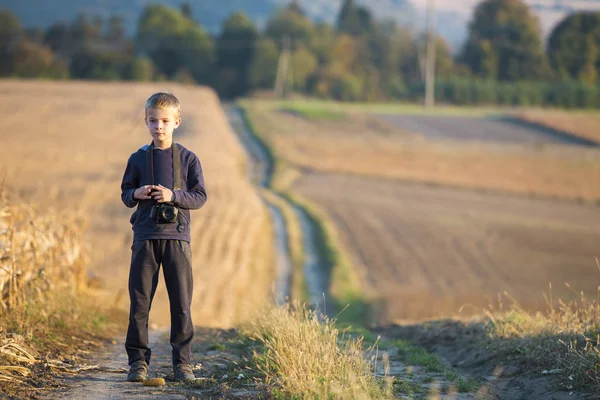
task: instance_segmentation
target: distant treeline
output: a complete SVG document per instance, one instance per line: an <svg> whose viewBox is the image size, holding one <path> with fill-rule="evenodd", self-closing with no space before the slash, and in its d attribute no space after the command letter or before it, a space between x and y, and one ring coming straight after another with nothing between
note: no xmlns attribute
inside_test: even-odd
<svg viewBox="0 0 600 400"><path fill-rule="evenodd" d="M24 29L16 16L7 11L0 11L0 75L5 76L61 79L130 80L138 81L169 80L198 83L214 87L223 98L235 98L256 90L273 89L278 75L281 89L318 97L349 101L422 100L424 89L426 36L399 26L390 20L376 20L369 9L350 0L344 0L334 24L310 21L295 1L270 17L262 31L244 14L238 11L224 21L220 33L213 37L194 21L189 3L183 3L179 9L158 5L148 5L140 16L135 37L126 37L122 18L115 14L105 21L97 16L81 15L70 23L58 22L46 29ZM557 25L544 47L538 21L523 1L484 0L477 7L470 23L468 39L458 55L453 55L447 43L440 37L434 37L436 52L436 92L440 101L459 104L545 105L590 108L600 106L600 13L583 12L570 15Z"/></svg>

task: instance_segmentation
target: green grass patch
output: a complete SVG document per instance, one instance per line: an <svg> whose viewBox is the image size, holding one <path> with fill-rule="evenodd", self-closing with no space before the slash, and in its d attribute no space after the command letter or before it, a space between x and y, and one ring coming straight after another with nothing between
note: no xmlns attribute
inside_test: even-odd
<svg viewBox="0 0 600 400"><path fill-rule="evenodd" d="M396 395L406 396L411 399L417 397L421 397L425 390L423 386L416 382L403 379L395 377L393 384L393 390Z"/></svg>
<svg viewBox="0 0 600 400"><path fill-rule="evenodd" d="M454 384L459 392L468 393L477 391L481 385L479 381L469 376L463 376L454 369L447 365L436 355L421 347L413 345L404 340L398 340L393 343L398 351L398 357L404 362L409 365L423 367L426 371L431 373L442 374L446 379Z"/></svg>
<svg viewBox="0 0 600 400"><path fill-rule="evenodd" d="M460 106L439 104L434 109L429 109L420 104L401 102L369 103L361 102L341 102L330 100L310 99L269 100L265 99L245 99L240 102L246 104L253 102L272 109L288 110L312 120L343 119L346 113L353 112L417 115L446 116L499 116L511 114L517 111L538 111L551 112L556 111L563 112L567 111L574 115L600 115L599 111L594 109L578 110L567 110L559 108L522 107L518 108L507 106Z"/></svg>
<svg viewBox="0 0 600 400"><path fill-rule="evenodd" d="M415 346L403 340L399 340L394 343L397 348L400 359L410 365L421 366L425 368L429 372L433 372L440 373L445 371L447 367L437 356L427 351L423 348Z"/></svg>
<svg viewBox="0 0 600 400"><path fill-rule="evenodd" d="M478 391L482 384L476 379L471 377L464 378L459 376L458 380L453 381L457 386L458 391L461 393L470 393Z"/></svg>
<svg viewBox="0 0 600 400"><path fill-rule="evenodd" d="M346 116L345 112L338 111L327 107L323 107L309 103L298 103L290 106L279 108L279 111L286 112L305 118L312 121L337 121L344 120Z"/></svg>
<svg viewBox="0 0 600 400"><path fill-rule="evenodd" d="M428 109L421 105L408 103L368 103L340 102L328 100L310 99L275 100L253 99L245 99L239 104L246 105L253 102L271 109L288 111L312 120L342 120L348 112L379 113L390 114L394 114L446 116L476 116L499 115L505 114L514 110L511 108L489 107L465 107L440 105L432 109Z"/></svg>
<svg viewBox="0 0 600 400"><path fill-rule="evenodd" d="M210 346L209 346L207 350L212 351L212 350L221 351L225 351L227 347L222 343L214 343Z"/></svg>

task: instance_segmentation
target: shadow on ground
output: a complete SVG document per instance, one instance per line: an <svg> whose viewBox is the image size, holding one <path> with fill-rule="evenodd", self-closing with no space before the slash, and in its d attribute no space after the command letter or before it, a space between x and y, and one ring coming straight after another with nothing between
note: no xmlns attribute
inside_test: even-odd
<svg viewBox="0 0 600 400"><path fill-rule="evenodd" d="M577 336L550 334L528 335L500 338L492 333L493 322L472 321L468 322L447 319L409 325L389 325L373 329L374 333L393 340L401 339L422 347L438 355L451 366L462 372L475 377L485 383L479 393L484 398L513 399L563 399L598 398L591 393L598 389L598 383L585 378L581 368L585 367L583 359L575 356L570 362L567 346ZM579 348L586 343L579 336Z"/></svg>

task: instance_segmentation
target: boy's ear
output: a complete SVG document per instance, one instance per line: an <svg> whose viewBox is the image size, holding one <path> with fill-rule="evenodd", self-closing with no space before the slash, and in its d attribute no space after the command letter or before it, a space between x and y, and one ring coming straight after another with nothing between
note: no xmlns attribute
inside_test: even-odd
<svg viewBox="0 0 600 400"><path fill-rule="evenodd" d="M181 121L181 118L178 118L175 122L175 129L177 129L181 123L182 119Z"/></svg>

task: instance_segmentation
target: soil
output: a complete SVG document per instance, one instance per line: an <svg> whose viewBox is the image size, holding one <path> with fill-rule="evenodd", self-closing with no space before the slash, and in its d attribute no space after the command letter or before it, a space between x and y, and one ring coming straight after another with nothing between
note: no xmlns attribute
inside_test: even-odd
<svg viewBox="0 0 600 400"><path fill-rule="evenodd" d="M447 319L415 324L388 325L373 329L374 332L386 338L402 338L423 347L436 354L461 373L475 377L483 383L474 398L487 399L549 399L556 400L596 398L593 394L569 390L561 385L556 376L535 368L506 353L489 341L482 323L472 321L468 322L457 320Z"/></svg>
<svg viewBox="0 0 600 400"><path fill-rule="evenodd" d="M126 381L128 366L123 343L112 344L98 350L93 357L83 361L78 367L97 366L93 369L73 374L62 374L55 378L58 387L49 394L35 396L46 399L166 399L227 399L264 398L268 397L263 384L254 380L258 372L246 368L253 350L258 344L241 338L235 330L226 330L196 327L193 345L193 367L196 377L194 381L183 383L173 381L171 358L171 349L168 339L168 331L163 329L150 331L150 346L152 350L152 359L150 365L149 378L165 378L166 386L152 387Z"/></svg>
<svg viewBox="0 0 600 400"><path fill-rule="evenodd" d="M565 132L554 130L538 125L530 124L507 117L484 118L445 116L440 117L426 116L400 115L381 115L380 118L410 133L422 135L426 138L433 139L458 140L470 140L515 143L531 144L536 143L558 143L588 146L596 146L596 143Z"/></svg>
<svg viewBox="0 0 600 400"><path fill-rule="evenodd" d="M335 174L306 173L294 183L293 190L314 202L329 216L336 227L358 273L364 290L380 305L380 321L429 319L442 317L478 315L493 307L511 307L515 299L525 310L547 310L547 304L544 298L551 282L553 298L566 300L579 299L579 291L595 298L598 284L597 244L600 239L600 216L597 206L573 202L532 198L498 193L431 186L379 179Z"/></svg>

